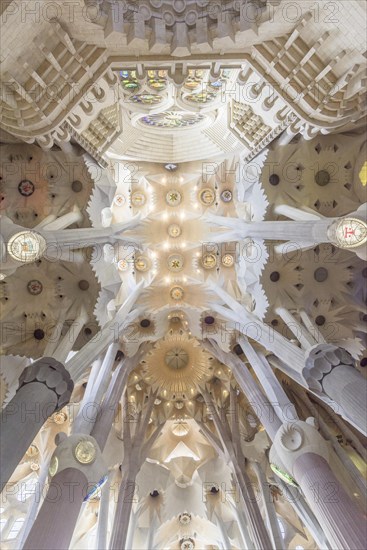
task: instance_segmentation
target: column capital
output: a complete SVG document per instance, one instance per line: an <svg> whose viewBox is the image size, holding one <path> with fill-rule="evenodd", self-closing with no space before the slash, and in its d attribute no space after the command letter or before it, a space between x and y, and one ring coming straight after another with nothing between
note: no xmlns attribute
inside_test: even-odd
<svg viewBox="0 0 367 550"><path fill-rule="evenodd" d="M305 365L302 372L303 376L306 381L309 388L320 392L324 393L322 382L324 377L328 375L332 369L338 366L355 367L355 361L352 356L347 350L329 343L321 343L309 348L306 352L305 361Z"/></svg>
<svg viewBox="0 0 367 550"><path fill-rule="evenodd" d="M55 439L57 446L50 460L49 474L52 479L56 474L68 469L78 470L84 474L88 483L85 500L87 500L95 491L99 487L106 481L108 474L108 469L103 459L101 451L97 442L92 436L83 434L74 434L67 436L63 433L58 433Z"/></svg>
<svg viewBox="0 0 367 550"><path fill-rule="evenodd" d="M294 466L298 458L305 453L313 453L322 457L328 462L329 460L329 452L327 443L316 428L316 421L313 417L309 417L305 422L300 420L290 423L286 423L281 426L277 432L272 446L270 450L269 458L271 465L273 471L282 477L285 473L284 480L287 482L286 475L294 476Z"/></svg>
<svg viewBox="0 0 367 550"><path fill-rule="evenodd" d="M63 364L51 357L43 357L24 369L19 379L19 384L18 391L27 384L37 382L43 384L55 392L58 398L55 410L56 411L64 407L70 400L71 394L74 388L74 384L69 373Z"/></svg>

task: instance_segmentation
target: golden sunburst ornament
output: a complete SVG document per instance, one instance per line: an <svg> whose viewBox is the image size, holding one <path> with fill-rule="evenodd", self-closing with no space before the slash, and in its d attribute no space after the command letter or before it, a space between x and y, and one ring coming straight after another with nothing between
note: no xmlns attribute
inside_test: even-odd
<svg viewBox="0 0 367 550"><path fill-rule="evenodd" d="M185 395L188 399L192 395L198 385L202 384L212 376L210 368L212 363L209 359L210 355L207 351L202 348L197 340L184 332L169 331L168 335L155 344L155 348L147 354L144 368L153 388L160 388L160 394L167 398L171 398L175 395Z"/></svg>

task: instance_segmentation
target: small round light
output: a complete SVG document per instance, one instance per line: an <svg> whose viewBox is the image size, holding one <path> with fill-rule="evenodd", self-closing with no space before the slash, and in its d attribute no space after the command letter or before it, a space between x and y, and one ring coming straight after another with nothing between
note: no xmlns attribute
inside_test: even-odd
<svg viewBox="0 0 367 550"><path fill-rule="evenodd" d="M77 461L82 464L90 464L95 461L96 455L96 448L92 441L86 440L81 440L77 445L74 451L74 455Z"/></svg>
<svg viewBox="0 0 367 550"><path fill-rule="evenodd" d="M117 206L123 206L125 204L126 200L123 194L118 194L114 196L113 203Z"/></svg>
<svg viewBox="0 0 367 550"><path fill-rule="evenodd" d="M167 229L168 235L172 238L176 238L180 236L182 232L181 228L178 224L174 223L170 224Z"/></svg>
<svg viewBox="0 0 367 550"><path fill-rule="evenodd" d="M129 265L126 259L121 259L123 260L119 260L117 264L119 270L122 271L127 271L129 267Z"/></svg>

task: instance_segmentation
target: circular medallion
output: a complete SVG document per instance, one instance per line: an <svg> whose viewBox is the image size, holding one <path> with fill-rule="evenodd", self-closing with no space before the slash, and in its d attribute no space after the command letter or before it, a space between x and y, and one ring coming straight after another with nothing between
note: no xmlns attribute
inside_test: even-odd
<svg viewBox="0 0 367 550"><path fill-rule="evenodd" d="M331 178L329 172L325 170L321 170L317 172L314 177L315 183L320 186L325 186L329 183Z"/></svg>
<svg viewBox="0 0 367 550"><path fill-rule="evenodd" d="M206 254L202 259L202 264L205 269L213 269L217 264L217 257L213 254Z"/></svg>
<svg viewBox="0 0 367 550"><path fill-rule="evenodd" d="M175 238L179 237L181 234L181 228L178 224L174 223L169 225L167 230L170 237Z"/></svg>
<svg viewBox="0 0 367 550"><path fill-rule="evenodd" d="M143 272L145 272L149 270L150 268L150 263L149 259L144 256L138 256L135 260L135 267L138 271Z"/></svg>
<svg viewBox="0 0 367 550"><path fill-rule="evenodd" d="M165 362L168 367L178 370L186 367L189 361L189 356L187 352L183 348L175 347L168 351L165 356Z"/></svg>
<svg viewBox="0 0 367 550"><path fill-rule="evenodd" d="M173 272L178 272L182 270L184 265L184 259L182 255L178 254L174 254L169 256L167 262L169 270Z"/></svg>
<svg viewBox="0 0 367 550"><path fill-rule="evenodd" d="M126 200L123 194L118 194L114 196L113 203L117 206L123 206L125 204Z"/></svg>
<svg viewBox="0 0 367 550"><path fill-rule="evenodd" d="M227 189L221 192L220 197L223 202L227 203L232 201L232 194L231 190Z"/></svg>
<svg viewBox="0 0 367 550"><path fill-rule="evenodd" d="M174 207L178 206L181 202L182 200L182 196L180 192L176 190L171 190L167 192L166 197L166 202L169 206Z"/></svg>
<svg viewBox="0 0 367 550"><path fill-rule="evenodd" d="M367 224L363 221L359 219L355 218L343 218L337 223L336 230L336 239L339 247L344 248L353 248L361 246L367 242Z"/></svg>
<svg viewBox="0 0 367 550"><path fill-rule="evenodd" d="M144 193L139 191L135 191L137 192L132 193L131 198L131 204L136 207L141 207L145 205L146 201L146 197Z"/></svg>
<svg viewBox="0 0 367 550"><path fill-rule="evenodd" d="M30 196L34 193L35 187L33 183L29 180L23 180L19 183L18 188L18 190L21 195L25 197L29 197Z"/></svg>
<svg viewBox="0 0 367 550"><path fill-rule="evenodd" d="M181 514L180 513L178 520L179 518L179 522L183 525L188 525L191 521L191 514L187 513L189 512L185 512Z"/></svg>
<svg viewBox="0 0 367 550"><path fill-rule="evenodd" d="M181 287L177 286L176 286L171 289L170 294L171 298L176 301L182 300L184 295L184 291Z"/></svg>
<svg viewBox="0 0 367 550"><path fill-rule="evenodd" d="M184 538L186 539L181 539L180 544L180 549L183 550L194 550L195 548L194 540L190 538Z"/></svg>
<svg viewBox="0 0 367 550"><path fill-rule="evenodd" d="M63 424L67 420L67 416L65 412L64 412L61 411L57 412L52 415L52 419L55 423L59 425Z"/></svg>
<svg viewBox="0 0 367 550"><path fill-rule="evenodd" d="M281 443L284 448L290 451L294 451L298 450L301 446L303 441L303 433L301 429L292 425L283 426L282 431L280 438Z"/></svg>
<svg viewBox="0 0 367 550"><path fill-rule="evenodd" d="M119 270L122 271L127 271L129 269L129 265L127 260L125 259L121 259L123 260L119 260L117 264Z"/></svg>
<svg viewBox="0 0 367 550"><path fill-rule="evenodd" d="M12 236L9 241L7 247L8 252L13 259L25 263L32 263L41 257L46 248L46 240L39 234L33 231L22 231Z"/></svg>
<svg viewBox="0 0 367 550"><path fill-rule="evenodd" d="M34 471L38 471L40 469L40 465L38 463L34 462L32 462L30 466L31 470Z"/></svg>
<svg viewBox="0 0 367 550"><path fill-rule="evenodd" d="M228 267L232 267L234 264L234 258L232 254L225 254L222 258L222 260L221 261L223 266Z"/></svg>
<svg viewBox="0 0 367 550"><path fill-rule="evenodd" d="M199 199L202 204L206 206L209 206L215 203L215 193L213 189L209 188L204 188L206 189L201 190L199 194Z"/></svg>
<svg viewBox="0 0 367 550"><path fill-rule="evenodd" d="M30 280L27 285L27 288L28 292L32 295L38 295L42 292L43 288L43 287L42 283L38 280Z"/></svg>
<svg viewBox="0 0 367 550"><path fill-rule="evenodd" d="M58 468L58 459L56 456L52 456L49 467L49 473L50 477L54 477L57 472Z"/></svg>
<svg viewBox="0 0 367 550"><path fill-rule="evenodd" d="M77 445L74 450L74 455L77 461L83 464L90 464L95 460L96 456L96 450L95 446L92 441L86 440L81 440Z"/></svg>

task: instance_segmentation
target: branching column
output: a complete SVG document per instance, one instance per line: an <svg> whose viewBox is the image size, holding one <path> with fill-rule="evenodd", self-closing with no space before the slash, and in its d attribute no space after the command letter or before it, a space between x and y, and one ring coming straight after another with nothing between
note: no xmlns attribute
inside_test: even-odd
<svg viewBox="0 0 367 550"><path fill-rule="evenodd" d="M124 458L121 468L123 475L123 479L120 487L110 543L109 550L120 550L125 547L128 533L129 521L132 508L136 477L151 447L161 432L162 427L160 424L148 439L144 442L145 437L150 417L153 409L156 394L152 392L146 405L145 404L144 417L141 412L139 417L135 419L136 427L134 435L132 435L129 419L125 419L123 428Z"/></svg>
<svg viewBox="0 0 367 550"><path fill-rule="evenodd" d="M257 550L267 550L272 547L270 538L264 523L249 479L245 471L244 464L245 461L243 455L239 456L240 448L233 439L232 435L225 417L220 418L217 408L208 391L201 389L205 402L213 416L213 421L221 441L222 451L225 455L232 463L243 499L245 507L245 511L251 538ZM201 424L204 434L210 437L208 428Z"/></svg>

